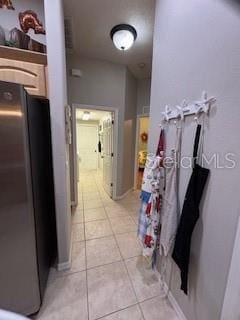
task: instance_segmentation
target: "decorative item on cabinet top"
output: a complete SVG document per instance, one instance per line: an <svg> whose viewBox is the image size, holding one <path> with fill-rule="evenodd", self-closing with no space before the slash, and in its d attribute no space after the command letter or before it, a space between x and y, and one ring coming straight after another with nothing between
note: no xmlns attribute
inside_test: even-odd
<svg viewBox="0 0 240 320"><path fill-rule="evenodd" d="M46 45L40 42L33 39L27 34L15 27L13 29L9 30L5 29L0 25L0 45L2 45L8 47L17 48L36 52L45 53L46 53L47 50Z"/></svg>
<svg viewBox="0 0 240 320"><path fill-rule="evenodd" d="M39 19L37 13L31 10L27 10L23 12L20 12L19 15L19 20L21 28L22 29L24 33L28 33L29 29L33 29L35 34L44 34L46 33L42 23Z"/></svg>
<svg viewBox="0 0 240 320"><path fill-rule="evenodd" d="M47 59L46 55L13 48L8 48L0 45L0 80L10 82L21 84L23 85L27 92L31 95L43 98L48 98L48 89L47 66Z"/></svg>
<svg viewBox="0 0 240 320"><path fill-rule="evenodd" d="M9 10L15 10L14 6L13 5L11 0L0 0L0 8L5 8Z"/></svg>

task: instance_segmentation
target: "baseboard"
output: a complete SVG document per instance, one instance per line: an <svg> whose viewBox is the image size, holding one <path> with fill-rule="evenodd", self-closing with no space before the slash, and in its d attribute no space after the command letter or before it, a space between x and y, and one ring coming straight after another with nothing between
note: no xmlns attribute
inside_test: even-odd
<svg viewBox="0 0 240 320"><path fill-rule="evenodd" d="M61 263L58 263L57 265L57 269L58 271L62 271L67 270L71 268L71 261L69 258L69 261Z"/></svg>
<svg viewBox="0 0 240 320"><path fill-rule="evenodd" d="M169 300L179 319L182 320L188 320L184 314L177 301L170 290L169 291L168 287L166 283L164 283L164 289L167 294Z"/></svg>
<svg viewBox="0 0 240 320"><path fill-rule="evenodd" d="M119 196L115 196L114 200L120 200L127 196L127 195L133 191L133 188L130 188L130 189L126 191L123 195Z"/></svg>
<svg viewBox="0 0 240 320"><path fill-rule="evenodd" d="M78 201L71 201L71 207L76 207L78 203L76 202Z"/></svg>
<svg viewBox="0 0 240 320"><path fill-rule="evenodd" d="M68 261L60 263L57 264L57 269L58 271L62 271L67 270L71 268L72 256L72 242L73 244L72 237L72 233L71 231L71 235L70 250L69 257Z"/></svg>

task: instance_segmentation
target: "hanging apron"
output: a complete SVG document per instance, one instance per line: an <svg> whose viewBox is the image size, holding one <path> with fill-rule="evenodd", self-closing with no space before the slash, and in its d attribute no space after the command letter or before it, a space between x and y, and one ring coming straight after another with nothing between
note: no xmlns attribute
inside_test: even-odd
<svg viewBox="0 0 240 320"><path fill-rule="evenodd" d="M165 131L161 130L156 156L152 155L148 155L144 172L142 185L141 200L141 205L139 217L138 232L138 236L143 244L143 255L148 257L152 257L154 250L155 250L158 236L160 219L160 213L162 193L162 174L161 170L163 162L164 144L164 132Z"/></svg>
<svg viewBox="0 0 240 320"><path fill-rule="evenodd" d="M210 170L202 167L197 163L197 159L198 151L199 141L201 130L201 125L198 125L197 127L194 145L193 160L193 169L186 193L179 225L175 241L175 244L173 252L172 257L180 269L181 273L181 291L182 289L187 296L188 290L188 276L190 255L191 241L192 234L197 221L199 217L199 207L203 192Z"/></svg>
<svg viewBox="0 0 240 320"><path fill-rule="evenodd" d="M163 198L163 204L161 212L161 231L159 245L160 255L167 256L173 247L175 239L180 217L180 213L178 197L178 185L179 167L179 163L181 146L182 132L182 128L177 128L176 136L175 147L171 152L171 156L167 158L169 160L164 164L165 170L165 190Z"/></svg>
<svg viewBox="0 0 240 320"><path fill-rule="evenodd" d="M156 155L152 154L148 154L147 157L143 175L142 184L141 188L143 192L152 193L152 186L154 182L159 181L158 176L159 178L159 168L161 164L162 166L164 147L164 132L165 131L161 130L159 138L158 146L157 148Z"/></svg>

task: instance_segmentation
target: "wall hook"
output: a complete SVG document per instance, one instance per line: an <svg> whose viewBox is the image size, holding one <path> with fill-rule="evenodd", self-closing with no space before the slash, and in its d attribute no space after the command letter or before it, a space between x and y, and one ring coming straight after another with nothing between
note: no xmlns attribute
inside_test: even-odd
<svg viewBox="0 0 240 320"><path fill-rule="evenodd" d="M165 106L165 110L166 111L162 112L163 117L164 115L164 120L168 122L169 120L169 114L171 114L171 110L168 105Z"/></svg>

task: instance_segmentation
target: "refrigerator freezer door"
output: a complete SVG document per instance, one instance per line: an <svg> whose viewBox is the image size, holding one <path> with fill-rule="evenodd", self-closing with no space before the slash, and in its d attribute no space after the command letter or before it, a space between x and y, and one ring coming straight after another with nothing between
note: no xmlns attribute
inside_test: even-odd
<svg viewBox="0 0 240 320"><path fill-rule="evenodd" d="M25 108L24 101L25 101L24 92L21 86L4 82L0 82L0 189L0 309L5 309L22 314L30 314L35 312L39 309L40 301L36 252L36 245L34 219L32 199L32 193L29 158Z"/></svg>
<svg viewBox="0 0 240 320"><path fill-rule="evenodd" d="M43 296L47 281L50 267L56 256L56 224L55 217L54 194L51 143L50 114L48 101L40 100L27 95L27 98L28 130L32 180L33 199L35 218L35 223L38 265L39 282L41 297Z"/></svg>

